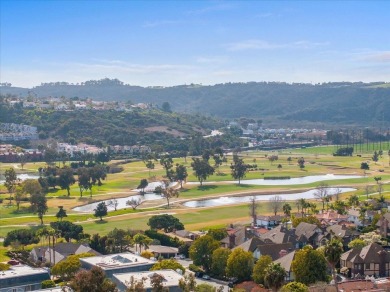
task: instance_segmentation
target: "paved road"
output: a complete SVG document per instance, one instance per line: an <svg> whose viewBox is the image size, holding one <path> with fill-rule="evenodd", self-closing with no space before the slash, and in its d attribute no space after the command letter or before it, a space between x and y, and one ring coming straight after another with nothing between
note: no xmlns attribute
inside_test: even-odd
<svg viewBox="0 0 390 292"><path fill-rule="evenodd" d="M218 287L222 286L224 287L223 291L226 292L230 291L229 290L229 287L226 285L221 285L221 284L216 282L212 279L208 280L204 280L199 278L196 278L196 281L198 285L201 284L205 283L206 284L212 285L213 287L220 288Z"/></svg>
<svg viewBox="0 0 390 292"><path fill-rule="evenodd" d="M229 288L226 283L224 284L219 283L215 280L211 279L209 280L205 280L201 278L195 278L197 284L208 284L213 286L214 287L218 288L221 286L225 287L224 288L223 292L228 292L229 290ZM189 265L193 263L193 261L189 259L177 259L177 260L181 265L187 269L186 273L190 272L188 270Z"/></svg>

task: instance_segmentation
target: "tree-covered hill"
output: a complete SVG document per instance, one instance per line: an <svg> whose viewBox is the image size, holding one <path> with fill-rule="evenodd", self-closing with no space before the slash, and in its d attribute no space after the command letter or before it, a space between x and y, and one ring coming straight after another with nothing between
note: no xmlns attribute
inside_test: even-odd
<svg viewBox="0 0 390 292"><path fill-rule="evenodd" d="M55 96L77 97L82 98L89 97L99 100L114 100L153 103L161 106L163 102L169 102L173 110L183 112L203 113L228 118L247 117L278 120L282 123L303 122L315 122L331 124L356 124L365 125L383 121L388 124L390 123L390 87L388 83L327 83L314 85L310 84L291 84L276 82L259 82L218 84L213 86L187 85L168 87L143 87L126 85L118 80L103 79L99 81L90 81L76 85L61 82L46 84L32 88L29 93L40 97ZM4 86L0 88L0 93L7 93L27 95L29 90Z"/></svg>
<svg viewBox="0 0 390 292"><path fill-rule="evenodd" d="M130 112L109 110L57 111L52 110L24 109L20 105L12 106L4 102L0 96L0 123L19 123L38 127L40 139L52 138L71 143L85 142L96 145L147 145L160 150L189 150L190 141L193 137L209 134L210 130L223 127L223 123L219 120L205 116L166 112L158 109L135 109ZM225 146L230 147L229 141Z"/></svg>

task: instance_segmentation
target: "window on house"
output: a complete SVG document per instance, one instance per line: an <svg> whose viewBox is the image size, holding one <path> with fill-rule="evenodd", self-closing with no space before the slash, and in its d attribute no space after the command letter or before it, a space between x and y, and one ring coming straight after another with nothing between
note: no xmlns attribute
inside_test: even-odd
<svg viewBox="0 0 390 292"><path fill-rule="evenodd" d="M366 263L365 265L365 269L370 269L370 263Z"/></svg>

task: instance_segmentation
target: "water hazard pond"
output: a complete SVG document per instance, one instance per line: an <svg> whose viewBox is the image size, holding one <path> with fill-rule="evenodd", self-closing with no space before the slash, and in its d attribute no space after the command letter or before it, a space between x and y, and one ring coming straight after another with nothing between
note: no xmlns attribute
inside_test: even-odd
<svg viewBox="0 0 390 292"><path fill-rule="evenodd" d="M227 196L216 198L209 199L188 201L182 204L185 206L191 208L206 207L212 207L243 203L249 203L253 196L253 195L249 196ZM307 199L314 199L314 193L317 191L315 190L310 190L305 192L282 194L277 195L288 201L294 200L302 198ZM275 194L268 195L261 195L255 196L256 201L268 201L270 198L275 196ZM343 193L357 190L353 188L338 188L337 190ZM336 189L332 188L328 188L328 192L330 195L335 193Z"/></svg>
<svg viewBox="0 0 390 292"><path fill-rule="evenodd" d="M17 174L17 178L21 180L22 181L26 180L27 179L38 179L39 177L39 175L37 174L24 173L22 174ZM0 174L0 184L3 184L5 182L5 178L3 174Z"/></svg>
<svg viewBox="0 0 390 292"><path fill-rule="evenodd" d="M324 175L317 175L301 177L286 179L259 179L241 180L241 184L258 185L267 185L271 186L278 185L282 186L287 185L293 185L308 184L322 181L337 180L350 179L361 178L364 176L354 175L341 175L328 174ZM238 181L221 181L227 183L238 183ZM187 184L199 184L199 182L187 182ZM216 183L214 182L204 182L204 184Z"/></svg>
<svg viewBox="0 0 390 292"><path fill-rule="evenodd" d="M354 178L360 178L363 176L353 175L338 175L329 174L325 175L318 175L287 179L267 180L262 179L242 180L241 184L264 185L281 185L279 186L288 185L294 185L307 184L321 181L349 179ZM241 197L233 196L225 197L212 199L196 200L183 203L183 205L191 208L202 207L222 206L231 204L244 203L248 202L252 196L243 196ZM153 188L145 190L148 192L144 196L134 195L122 198L117 198L117 209L131 208L125 204L129 200L133 198L142 200L143 201L149 201L162 199L161 195L149 192L154 190L155 186L150 184ZM315 190L305 192L285 194L280 195L287 200L294 200L300 198L313 199ZM92 203L73 208L74 211L92 213L99 202ZM270 197L275 196L270 194L271 195L262 195L256 196L257 200L269 200ZM109 211L115 210L113 206L109 204L111 200L105 200ZM347 192L356 190L352 188L340 188L341 192ZM223 181L230 183L238 183L235 181ZM199 184L195 182L187 182L187 184ZM331 193L332 189L330 188L329 192Z"/></svg>

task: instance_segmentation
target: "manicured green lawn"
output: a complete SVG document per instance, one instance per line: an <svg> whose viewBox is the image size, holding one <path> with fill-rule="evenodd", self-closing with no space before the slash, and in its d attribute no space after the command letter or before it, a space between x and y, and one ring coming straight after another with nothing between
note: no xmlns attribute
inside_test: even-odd
<svg viewBox="0 0 390 292"><path fill-rule="evenodd" d="M379 143L369 145L370 150L357 156L347 157L336 157L331 154L336 150L336 146L328 146L272 151L254 151L244 152L239 154L246 164L257 164L257 169L247 173L245 179L256 179L274 176L283 176L298 177L323 174L345 174L364 175L360 167L362 162L368 161L371 166L365 178L326 181L327 185L355 187L359 189L355 193L359 195L361 200L365 198L364 186L369 185L374 185L372 192L376 191L375 175L382 177L382 183L390 180L389 158L386 150L377 163L371 161L373 149L379 149ZM106 223L96 223L93 214L72 214L73 207L112 197L122 197L134 194L130 191L137 187L141 179L145 178L150 181L159 180L166 174L159 162L155 161L155 169L149 171L141 160L120 165L124 168L121 173L109 174L102 186L93 186L92 199L87 191L81 199L77 183L71 187L71 196L67 198L65 190L56 189L49 192L48 197L49 210L44 219L45 223L56 220L54 216L60 206L64 206L70 216L66 219L75 222L82 222L88 233L100 232L107 233L115 227L139 229L147 227L146 223L153 209L131 211L131 209L110 212ZM320 182L303 185L257 186L241 184L223 183L225 181L232 181L230 166L233 156L227 155L228 162L221 165L216 173L208 178L206 182L212 182L201 187L197 185L185 185L184 190L180 192L179 200L184 199L194 199L231 194L263 192L270 193L294 191L298 192L316 187ZM249 221L248 208L245 204L238 206L232 206L204 209L189 209L185 210L173 209L167 211L175 213L188 226L195 229L213 226L225 225L243 219ZM35 225L40 223L37 216L29 212L27 202L21 205L21 212L15 212L16 207L7 207L7 199L0 206L0 233L0 237L16 227L3 227L7 225ZM189 175L188 181L197 181L190 166L192 160L188 156L186 164L183 158L174 159L174 163L185 163ZM25 167L26 172L36 172L39 167L44 167L45 163L28 163ZM20 165L0 163L0 170L17 166L17 172L22 172ZM297 161L298 157L304 157L306 163L303 171L298 168ZM0 186L0 198L8 198L4 186ZM271 164L267 158L271 155L278 155L279 159ZM390 185L384 184L384 195L389 198ZM267 202L262 202L261 212L270 213L266 209ZM385 149L387 144L383 143L381 148ZM351 194L345 194L342 198L346 198ZM366 150L366 145L362 145L362 149ZM160 212L167 212L165 208ZM287 161L290 156L292 161Z"/></svg>

